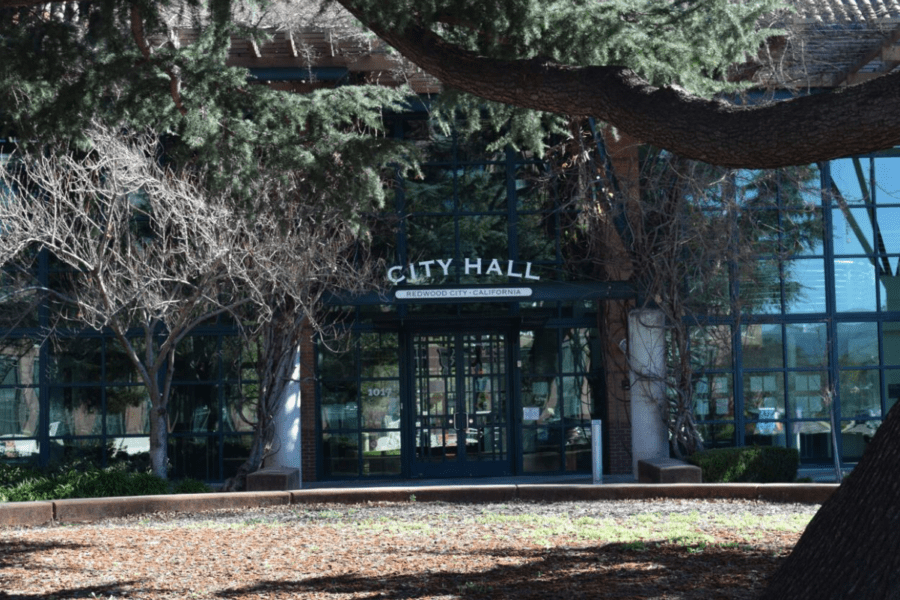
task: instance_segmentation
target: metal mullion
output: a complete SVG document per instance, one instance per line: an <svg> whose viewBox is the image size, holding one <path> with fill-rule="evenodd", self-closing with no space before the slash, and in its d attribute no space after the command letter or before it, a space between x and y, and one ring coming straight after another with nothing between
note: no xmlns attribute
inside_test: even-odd
<svg viewBox="0 0 900 600"><path fill-rule="evenodd" d="M832 180L830 170L830 161L820 164L820 174L822 194L823 226L825 233L823 243L825 269L826 323L826 372L828 388L833 391L832 404L830 408L835 414L835 428L840 426L840 408L838 362L835 325L836 309L835 256L833 242L833 225L832 212L835 208L834 202L825 203L825 189L833 189L837 191L837 187ZM832 431L838 440L838 452L843 456L842 440L839 431ZM877 268L877 258L873 255L871 259ZM875 233L873 228L873 238Z"/></svg>

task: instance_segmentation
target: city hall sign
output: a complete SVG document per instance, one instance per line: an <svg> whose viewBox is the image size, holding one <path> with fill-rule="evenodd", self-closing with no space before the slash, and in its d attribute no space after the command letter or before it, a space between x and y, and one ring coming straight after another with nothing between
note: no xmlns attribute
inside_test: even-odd
<svg viewBox="0 0 900 600"><path fill-rule="evenodd" d="M538 281L540 277L532 274L532 262L521 263L516 272L516 261L493 259L488 262L481 258L465 258L462 265L463 275L485 276L494 275ZM406 267L399 265L393 266L387 269L387 279L395 285L405 281L415 282L422 277L426 278L441 275L447 278L456 259L443 259L425 260L414 263L409 263Z"/></svg>
<svg viewBox="0 0 900 600"><path fill-rule="evenodd" d="M396 300L497 301L530 297L534 291L529 287L508 286L429 289L425 288L413 289L408 288L396 290L395 295ZM519 263L517 271L516 261L495 259L489 261L479 258L465 258L457 267L465 276L497 276L536 281L541 277L532 274L532 262ZM397 265L387 269L387 279L396 285L406 281L411 283L440 276L449 277L451 268L454 264L454 259L443 259L425 260L403 266Z"/></svg>

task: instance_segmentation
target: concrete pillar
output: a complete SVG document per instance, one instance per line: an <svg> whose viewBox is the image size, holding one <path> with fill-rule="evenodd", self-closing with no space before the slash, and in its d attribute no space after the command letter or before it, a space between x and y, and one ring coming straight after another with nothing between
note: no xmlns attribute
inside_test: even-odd
<svg viewBox="0 0 900 600"><path fill-rule="evenodd" d="M634 477L638 478L637 464L639 460L669 457L668 433L665 421L666 415L666 396L665 379L666 371L665 316L661 311L653 309L636 309L629 313L628 351L630 372L632 446L632 466Z"/></svg>
<svg viewBox="0 0 900 600"><path fill-rule="evenodd" d="M301 453L301 437L300 433L301 413L301 395L300 374L301 366L300 355L299 351L295 353L291 379L286 387L282 400L275 417L275 452L266 459L265 466L287 469L296 469L299 473L299 483L302 484Z"/></svg>

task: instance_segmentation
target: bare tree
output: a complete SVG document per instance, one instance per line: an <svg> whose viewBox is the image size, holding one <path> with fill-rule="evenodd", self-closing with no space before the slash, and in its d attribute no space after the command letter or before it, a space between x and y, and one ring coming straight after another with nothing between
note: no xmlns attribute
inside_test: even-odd
<svg viewBox="0 0 900 600"><path fill-rule="evenodd" d="M0 241L0 265L10 265L33 259L36 250L45 250L69 269L70 286L43 291L75 307L68 315L80 325L112 332L145 385L150 405L150 456L153 473L166 477L170 402L177 344L201 323L252 304L266 320L265 287L256 255L260 231L235 211L207 196L190 178L178 176L158 165L155 153L156 141L151 135L134 139L97 128L89 133L95 147L85 154L67 150L52 155L23 155L1 175L6 186L18 193L0 203L0 218L5 226Z"/></svg>
<svg viewBox="0 0 900 600"><path fill-rule="evenodd" d="M113 332L145 385L151 405L150 450L153 473L166 476L166 439L172 425L169 411L177 345L199 325L225 312L231 315L254 351L248 353L259 380L239 414L253 427L254 438L249 459L228 487L240 487L246 474L258 469L266 455L278 446L273 419L291 380L301 336L327 328L319 317L322 295L337 288L348 295L372 288L377 265L359 254L367 246L357 221L332 195L341 187L335 184L329 191L295 173L279 173L257 182L255 206L229 206L227 190L212 198L198 182L203 176L178 175L159 166L155 152L157 141L153 135L131 138L98 127L89 133L95 148L81 156L74 152L22 156L0 175L5 186L18 192L0 206L4 230L0 240L0 264L21 267L43 249L70 269L70 286L40 290L75 307L65 314L79 325ZM361 174L360 181L378 174Z"/></svg>
<svg viewBox="0 0 900 600"><path fill-rule="evenodd" d="M253 391L242 396L254 435L248 457L234 476L225 482L223 489L229 491L243 489L247 475L261 468L266 457L277 451L283 442L276 431L276 417L290 385L300 385L294 376L300 344L315 334L328 333L322 337L340 342L339 321L326 317L327 307L323 297L333 290L349 296L376 288L379 263L367 255L368 245L359 228L342 214L339 208L316 196L304 199L302 191L284 206L286 212L276 217L273 211L264 211L256 226L269 230L264 236L268 287L265 296L267 320L245 330L246 348L258 378ZM301 365L303 371L312 365Z"/></svg>
<svg viewBox="0 0 900 600"><path fill-rule="evenodd" d="M664 378L667 403L659 408L668 428L672 453L681 458L704 448L704 438L695 421L695 402L700 394L708 403L713 392L728 395L729 390L713 390L704 373L708 367L731 368L732 325L716 323L722 317L740 327L742 313L764 312L768 305L782 303L782 275L789 275L790 257L821 241L821 221L805 193L815 178L815 170L806 166L774 171L742 171L720 168L680 158L667 152L650 150L643 160L638 181L612 177L611 166L607 164L604 193L592 195L591 202L602 202L601 210L585 211L594 217L594 241L609 237L609 231L614 228L629 248L630 277L642 294L642 306L659 309L665 317L668 368L665 375L639 373L640 378ZM786 303L803 293L798 286L788 283L784 290ZM733 419L733 405L717 415L721 419ZM609 256L598 247L593 256Z"/></svg>

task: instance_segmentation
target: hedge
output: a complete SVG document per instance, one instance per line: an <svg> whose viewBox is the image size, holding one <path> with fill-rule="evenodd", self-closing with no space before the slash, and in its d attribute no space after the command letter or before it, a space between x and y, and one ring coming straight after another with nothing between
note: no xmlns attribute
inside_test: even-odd
<svg viewBox="0 0 900 600"><path fill-rule="evenodd" d="M791 482L795 480L799 463L799 453L796 449L771 446L762 447L753 446L751 447L719 448L696 453L688 458L689 462L701 468L703 481L709 483L749 482L764 483Z"/></svg>

